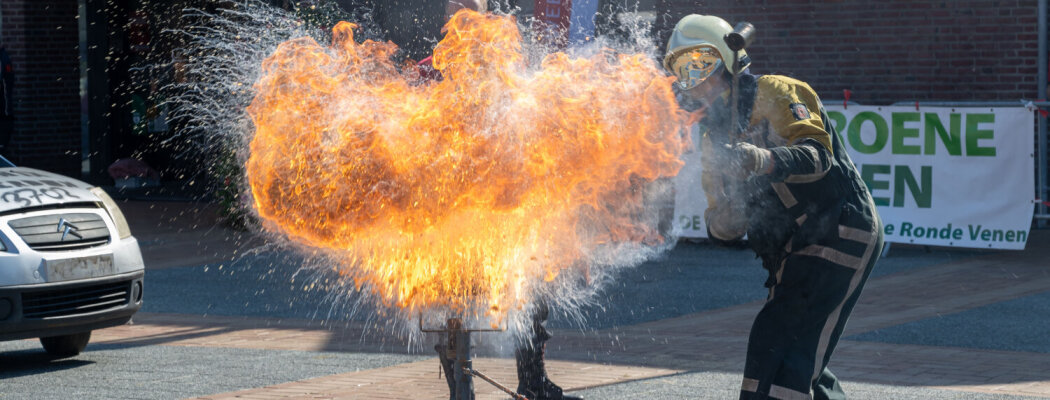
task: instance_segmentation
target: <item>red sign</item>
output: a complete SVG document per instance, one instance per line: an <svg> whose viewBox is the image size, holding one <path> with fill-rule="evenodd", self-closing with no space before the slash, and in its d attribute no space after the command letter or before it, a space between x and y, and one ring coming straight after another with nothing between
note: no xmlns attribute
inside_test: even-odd
<svg viewBox="0 0 1050 400"><path fill-rule="evenodd" d="M535 0L534 13L537 23L536 30L541 42L555 45L559 47L565 47L568 41L568 32L570 25L570 21L572 6L572 0Z"/></svg>

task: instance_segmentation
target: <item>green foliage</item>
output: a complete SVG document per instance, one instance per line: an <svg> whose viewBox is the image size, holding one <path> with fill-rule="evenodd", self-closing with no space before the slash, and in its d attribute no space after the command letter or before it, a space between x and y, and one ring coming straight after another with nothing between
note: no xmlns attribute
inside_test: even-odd
<svg viewBox="0 0 1050 400"><path fill-rule="evenodd" d="M219 216L226 225L239 230L245 230L250 226L257 224L253 214L248 211L245 169L237 150L236 146L224 146L215 152L215 159L210 170L215 187L213 192L219 207Z"/></svg>

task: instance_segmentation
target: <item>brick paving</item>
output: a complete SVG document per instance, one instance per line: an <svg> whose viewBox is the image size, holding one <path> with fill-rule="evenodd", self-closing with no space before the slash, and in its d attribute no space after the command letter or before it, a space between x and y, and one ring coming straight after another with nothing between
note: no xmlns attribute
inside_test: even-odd
<svg viewBox="0 0 1050 400"><path fill-rule="evenodd" d="M449 390L444 378L438 376L438 364L435 358L391 367L341 374L241 391L201 397L208 400L233 399L310 398L345 399L447 399ZM558 361L550 361L547 366L551 378L567 389L576 390L633 380L671 375L681 371L652 368ZM507 385L516 384L516 374L513 359L478 358L473 361L474 368L495 380ZM474 379L475 395L478 400L509 398L502 391L478 379Z"/></svg>
<svg viewBox="0 0 1050 400"><path fill-rule="evenodd" d="M587 332L560 330L549 344L549 370L555 381L571 390L675 374L684 371L741 371L749 326L761 303L756 302L630 326ZM1027 251L997 253L871 279L853 314L844 337L895 325L957 312L1050 290L1050 232L1033 231ZM1050 358L1047 354L946 347L909 345L843 340L832 361L832 369L845 381L928 387L978 393L1010 394L1050 398ZM359 323L341 323L334 327L314 321L143 313L135 317L135 324L97 331L92 342L319 351L368 352L408 352L409 345L389 336L374 334ZM438 375L437 358L385 368L347 373L204 397L208 399L245 398L330 398L334 399L447 398L447 385ZM155 252L157 258L166 258L199 239L187 238L186 230L201 233L206 223L195 223L171 232L158 232L146 237L145 243L161 243L153 248L144 245L144 254ZM482 353L475 364L479 370L508 385L516 383L512 360ZM225 251L242 248L251 238L239 237L216 244L210 259L221 261ZM485 382L475 380L478 399L507 398ZM176 208L168 213L186 213Z"/></svg>
<svg viewBox="0 0 1050 400"><path fill-rule="evenodd" d="M157 344L179 346L219 347L311 351L380 351L383 338L372 336L365 336L367 331L363 324L349 322L338 329L330 329L319 322L299 320L274 320L255 318L223 317L205 317L189 315L139 313L134 318L132 324L95 331L92 338L92 343L115 343L141 345L152 345ZM404 348L405 344L401 342L393 342L388 351Z"/></svg>
<svg viewBox="0 0 1050 400"><path fill-rule="evenodd" d="M844 380L887 384L901 386L923 386L962 391L1019 395L1050 398L1050 358L1047 354L946 347L924 346L852 341L842 341L832 361L832 368L836 375Z"/></svg>
<svg viewBox="0 0 1050 400"><path fill-rule="evenodd" d="M93 343L248 348L279 350L368 352L412 352L406 342L368 332L361 323L340 324L338 328L326 327L319 322L298 320L281 321L253 318L216 317L144 313L136 316L134 324L96 331L93 335ZM214 396L204 398L253 398L314 397L348 399L417 398L447 398L447 384L437 375L438 361L433 359L386 368L343 374ZM671 375L682 371L673 369L549 360L548 371L565 388L575 390L640 379ZM477 358L474 364L479 371L506 385L517 385L513 359ZM478 399L503 398L498 390L479 379L475 384Z"/></svg>

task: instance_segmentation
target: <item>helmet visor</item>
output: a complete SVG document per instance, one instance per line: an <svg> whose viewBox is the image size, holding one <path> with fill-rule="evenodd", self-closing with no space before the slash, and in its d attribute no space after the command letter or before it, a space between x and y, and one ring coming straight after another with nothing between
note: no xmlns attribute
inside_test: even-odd
<svg viewBox="0 0 1050 400"><path fill-rule="evenodd" d="M677 57L672 65L672 71L678 79L678 84L681 89L687 90L697 86L719 70L723 63L719 54L715 48L706 46L701 46L686 52Z"/></svg>

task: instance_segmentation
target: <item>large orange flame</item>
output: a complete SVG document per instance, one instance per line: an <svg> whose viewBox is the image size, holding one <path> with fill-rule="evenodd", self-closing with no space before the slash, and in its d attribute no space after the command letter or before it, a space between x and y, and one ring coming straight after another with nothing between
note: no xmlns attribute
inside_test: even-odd
<svg viewBox="0 0 1050 400"><path fill-rule="evenodd" d="M603 53L587 58L573 58L559 52L545 57L538 67L529 68L514 18L460 11L446 25L447 33L435 50L434 65L445 77L441 82L421 83L414 68L400 68L389 59L397 49L392 43L354 42L351 22L336 25L330 48L305 37L285 42L265 62L249 111L256 128L247 165L254 205L268 227L309 246L344 256L338 271L390 306L411 312L440 308L475 315L499 316L530 301L530 284L552 280L565 269L589 267L588 255L598 247L626 243L654 244L662 240L647 214L641 190L646 183L676 174L681 164L683 114L678 111L668 78L646 56Z"/></svg>

